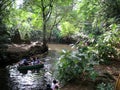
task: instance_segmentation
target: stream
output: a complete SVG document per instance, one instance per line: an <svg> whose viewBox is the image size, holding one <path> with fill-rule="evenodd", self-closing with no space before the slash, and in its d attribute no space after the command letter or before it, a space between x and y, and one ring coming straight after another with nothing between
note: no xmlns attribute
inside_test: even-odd
<svg viewBox="0 0 120 90"><path fill-rule="evenodd" d="M63 49L69 50L71 49L70 46L62 44L49 44L49 49L48 54L41 58L44 62L44 68L43 68L39 70L28 70L27 72L23 73L22 73L17 70L17 64L9 65L11 66L6 66L6 68L1 68L0 71L0 90L43 90L45 89L47 84L51 84L52 80L54 79L53 74L55 70L55 62L58 60L59 56L59 52Z"/></svg>

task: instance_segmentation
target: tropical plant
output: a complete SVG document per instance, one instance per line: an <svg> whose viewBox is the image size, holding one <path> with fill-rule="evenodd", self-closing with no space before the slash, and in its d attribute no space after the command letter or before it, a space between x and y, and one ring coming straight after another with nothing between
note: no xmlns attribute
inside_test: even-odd
<svg viewBox="0 0 120 90"><path fill-rule="evenodd" d="M94 70L94 65L96 65L100 62L97 61L97 53L93 50L95 49L88 47L90 48L84 47L82 48L81 48L77 51L73 52L69 51L63 51L60 58L59 59L58 63L57 64L58 67L57 72L58 70L57 74L57 78L61 80L59 81L66 82L76 79L77 78L81 79L79 78L81 78L85 80L86 79L91 78L92 80L96 80L95 79L97 75L97 74Z"/></svg>
<svg viewBox="0 0 120 90"><path fill-rule="evenodd" d="M37 41L37 40L42 42L42 31L40 30L31 30L30 33L30 40L33 41Z"/></svg>
<svg viewBox="0 0 120 90"><path fill-rule="evenodd" d="M111 31L106 31L105 33L100 36L97 42L96 47L98 48L99 56L99 57L103 59L106 63L113 59L117 59L119 57L119 53L118 55L119 52L118 53L119 48L117 45L119 43L120 39L118 38L119 36L119 32L120 34L119 30L119 28L120 30L119 25L113 24L111 24L110 28L109 26L110 30Z"/></svg>
<svg viewBox="0 0 120 90"><path fill-rule="evenodd" d="M74 34L76 33L74 32L77 32L76 28L71 24L68 22L63 22L61 26L61 32L60 32L62 37L69 37Z"/></svg>
<svg viewBox="0 0 120 90"><path fill-rule="evenodd" d="M95 90L114 90L114 85L110 83L102 83L104 82L101 83L97 85L97 89Z"/></svg>

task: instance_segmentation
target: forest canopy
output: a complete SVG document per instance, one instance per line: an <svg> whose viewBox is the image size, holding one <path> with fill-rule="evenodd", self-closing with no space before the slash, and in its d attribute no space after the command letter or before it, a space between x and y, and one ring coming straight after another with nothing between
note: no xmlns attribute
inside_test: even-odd
<svg viewBox="0 0 120 90"><path fill-rule="evenodd" d="M54 40L58 42L63 42L60 40L70 40L75 39L76 42L80 42L82 43L89 42L93 44L96 44L103 43L106 45L108 44L116 46L118 44L119 40L118 36L119 34L119 22L120 14L119 16L120 6L120 0L101 0L103 1L95 0L67 0L63 2L62 0L13 0L3 1L5 0L1 1L1 8L0 6L1 12L1 25L2 27L4 23L6 28L8 33L9 33L11 38L13 37L16 31L17 30L18 30L22 39L25 39L25 35L28 34L29 39L32 40L39 40L43 42L45 46L47 42L51 40Z"/></svg>

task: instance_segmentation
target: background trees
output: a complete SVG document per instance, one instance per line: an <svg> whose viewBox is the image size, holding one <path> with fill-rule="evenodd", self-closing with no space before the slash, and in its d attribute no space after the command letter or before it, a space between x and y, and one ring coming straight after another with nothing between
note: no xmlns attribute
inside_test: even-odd
<svg viewBox="0 0 120 90"><path fill-rule="evenodd" d="M12 36L17 29L20 33L20 37L28 39L29 36L32 40L38 40L42 39L43 44L46 48L47 41L49 38L49 41L54 38L55 38L56 41L61 40L59 39L64 40L65 37L67 41L71 41L71 38L78 42L75 43L75 44L77 48L76 52L77 53L72 56L74 52L63 53L63 55L59 70L62 74L61 78L65 78L67 81L69 77L64 77L66 73L70 75L74 74L75 78L79 75L76 73L84 74L85 71L89 71L88 72L92 70L88 70L89 68L90 67L82 68L75 67L75 63L77 65L82 65L87 64L91 66L93 69L94 61L107 63L112 60L115 60L120 58L120 43L119 45L120 39L119 37L120 33L120 14L119 16L120 8L120 0L87 0L24 0L20 7L17 7L14 0L1 0L0 3L0 47L1 53L5 49L4 45L8 39L9 35ZM68 66L72 66L73 70L69 72L68 71L66 67L70 67ZM82 63L80 62L81 58L83 60ZM93 63L91 65L91 60L92 60ZM95 73L93 73L93 76L95 76ZM72 72L72 71L76 71L77 72ZM9 34L8 32L7 30L9 30Z"/></svg>
<svg viewBox="0 0 120 90"><path fill-rule="evenodd" d="M80 46L85 44L86 42L97 49L98 50L99 54L105 50L101 51L103 50L97 47L108 47L110 51L111 50L116 49L119 42L119 14L119 0L115 0L114 2L110 0L104 1L92 0L86 1L88 0L68 0L63 3L63 1L61 0L55 1L57 0L26 0L28 1L23 1L23 3L18 8L15 3L16 2L10 1L2 1L1 4L1 16L3 17L1 21L5 22L10 33L10 36L14 35L14 34L17 28L20 33L21 38L25 39L26 35L32 39L30 40L34 40L37 39L42 40L43 44L43 46L46 46L48 40L55 39L58 41L66 39L68 41L72 41L71 37L72 38L75 39ZM104 56L105 55L99 55L100 57L104 57ZM106 55L110 56L106 52L105 57Z"/></svg>
<svg viewBox="0 0 120 90"><path fill-rule="evenodd" d="M1 0L0 3L0 61L1 63L3 59L6 59L5 54L6 48L7 50L7 45L4 44L11 42L10 41L10 37L8 36L10 36L8 32L8 30L4 21L6 21L8 18L10 12L10 8L11 8L14 2L11 0Z"/></svg>
<svg viewBox="0 0 120 90"><path fill-rule="evenodd" d="M74 13L73 15L77 15L71 20L73 21L72 23L75 27L79 28L79 32L77 34L77 39L78 41L76 47L77 45L77 50L73 52L71 51L63 51L59 60L58 65L57 63L58 68L57 72L59 79L65 81L69 81L80 78L80 76L94 79L96 78L97 73L94 72L93 66L97 64L108 64L112 63L113 60L119 60L120 54L119 49L120 51L119 37L120 33L119 32L120 28L119 21L119 16L118 11L119 11L118 7L120 6L119 3L120 0L112 1L114 0L101 0L103 1L95 0L83 0L79 1L77 9L71 10L75 12L75 10L77 14ZM101 88L105 88L109 89L109 85L112 89L113 87L110 83L108 86L106 83L106 87L104 86L98 87ZM70 16L69 17L72 15L69 13ZM72 77L70 76L75 75ZM75 23L74 21L75 18ZM88 73L90 72L91 74ZM79 72L79 76L78 74Z"/></svg>
<svg viewBox="0 0 120 90"><path fill-rule="evenodd" d="M104 1L92 0L86 1L88 0L68 0L64 2L61 0L55 1L57 0L31 0L23 1L23 3L18 7L17 7L15 2L10 0L8 1L1 1L1 24L4 22L9 30L10 34L10 36L14 35L14 34L17 28L20 33L21 38L25 39L27 33L27 36L31 38L28 38L32 40L38 39L41 40L42 38L43 46L46 46L48 40L55 39L60 41L60 39L63 40L67 38L66 40L71 41L73 40L71 38L75 39L80 46L85 44L86 42L97 49L99 52L99 54L105 50L102 51L100 48L98 49L96 48L100 47L108 47L110 51L111 50L116 49L119 44L120 39L118 38L119 36L119 5L120 0L115 0L114 2L110 0ZM104 57L104 56L105 55L100 55L100 57ZM106 55L110 56L106 52L105 57Z"/></svg>

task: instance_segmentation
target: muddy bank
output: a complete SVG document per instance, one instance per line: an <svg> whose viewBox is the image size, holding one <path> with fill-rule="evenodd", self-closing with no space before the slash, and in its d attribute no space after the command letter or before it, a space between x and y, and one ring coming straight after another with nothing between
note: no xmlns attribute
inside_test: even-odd
<svg viewBox="0 0 120 90"><path fill-rule="evenodd" d="M38 43L34 42L36 43L26 44L9 44L8 47L7 51L5 53L5 57L1 59L3 60L0 60L0 64L1 66L5 66L9 64L11 64L17 62L21 59L25 57L29 57L37 54L41 54L47 52L48 50L48 46L44 47L41 43Z"/></svg>

